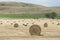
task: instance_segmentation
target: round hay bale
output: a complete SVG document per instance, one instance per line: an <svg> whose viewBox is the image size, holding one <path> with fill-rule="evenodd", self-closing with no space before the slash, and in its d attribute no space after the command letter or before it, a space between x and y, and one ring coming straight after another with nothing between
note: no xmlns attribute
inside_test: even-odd
<svg viewBox="0 0 60 40"><path fill-rule="evenodd" d="M13 23L10 24L13 25Z"/></svg>
<svg viewBox="0 0 60 40"><path fill-rule="evenodd" d="M22 24L25 26L27 26L27 24Z"/></svg>
<svg viewBox="0 0 60 40"><path fill-rule="evenodd" d="M0 24L4 24L2 23L0 23Z"/></svg>
<svg viewBox="0 0 60 40"><path fill-rule="evenodd" d="M48 24L46 23L44 23L44 27L48 27Z"/></svg>
<svg viewBox="0 0 60 40"><path fill-rule="evenodd" d="M14 25L15 29L16 28L19 26L16 22Z"/></svg>
<svg viewBox="0 0 60 40"><path fill-rule="evenodd" d="M40 36L41 30L40 26L36 25L32 25L29 29L29 33L32 35L35 35Z"/></svg>
<svg viewBox="0 0 60 40"><path fill-rule="evenodd" d="M60 25L60 23L56 24L59 25Z"/></svg>

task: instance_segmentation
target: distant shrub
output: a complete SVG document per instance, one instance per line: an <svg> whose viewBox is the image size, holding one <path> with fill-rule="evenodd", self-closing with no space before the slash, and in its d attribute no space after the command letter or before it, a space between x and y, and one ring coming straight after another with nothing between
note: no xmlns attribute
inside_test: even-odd
<svg viewBox="0 0 60 40"><path fill-rule="evenodd" d="M57 16L56 12L52 12L51 15L52 20L53 19Z"/></svg>

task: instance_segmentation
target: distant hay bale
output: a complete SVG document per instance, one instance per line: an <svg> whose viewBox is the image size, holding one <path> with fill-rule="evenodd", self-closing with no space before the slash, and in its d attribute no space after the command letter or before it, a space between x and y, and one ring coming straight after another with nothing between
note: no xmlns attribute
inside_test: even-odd
<svg viewBox="0 0 60 40"><path fill-rule="evenodd" d="M28 24L27 22L26 24L22 24L25 26L29 25Z"/></svg>
<svg viewBox="0 0 60 40"><path fill-rule="evenodd" d="M46 23L44 23L44 27L48 27L48 24Z"/></svg>
<svg viewBox="0 0 60 40"><path fill-rule="evenodd" d="M13 23L10 24L13 25Z"/></svg>
<svg viewBox="0 0 60 40"><path fill-rule="evenodd" d="M4 24L2 23L0 23L0 24Z"/></svg>
<svg viewBox="0 0 60 40"><path fill-rule="evenodd" d="M14 25L15 28L19 27L19 26L16 22Z"/></svg>
<svg viewBox="0 0 60 40"><path fill-rule="evenodd" d="M34 23L35 22L31 23L34 24Z"/></svg>
<svg viewBox="0 0 60 40"><path fill-rule="evenodd" d="M9 22L8 20L7 23Z"/></svg>
<svg viewBox="0 0 60 40"><path fill-rule="evenodd" d="M60 23L56 24L59 25L60 25Z"/></svg>
<svg viewBox="0 0 60 40"><path fill-rule="evenodd" d="M39 25L32 25L29 29L30 36L31 35L41 36L40 35L41 33L41 29Z"/></svg>

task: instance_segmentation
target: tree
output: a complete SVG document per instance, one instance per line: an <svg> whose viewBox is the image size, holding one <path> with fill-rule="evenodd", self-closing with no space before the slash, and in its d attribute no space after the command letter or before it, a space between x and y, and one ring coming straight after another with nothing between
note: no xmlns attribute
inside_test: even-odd
<svg viewBox="0 0 60 40"><path fill-rule="evenodd" d="M56 12L52 12L51 15L52 15L51 18L53 19L57 16Z"/></svg>
<svg viewBox="0 0 60 40"><path fill-rule="evenodd" d="M57 15L56 12L54 12L50 13L48 15L48 12L45 16L45 17L54 19Z"/></svg>

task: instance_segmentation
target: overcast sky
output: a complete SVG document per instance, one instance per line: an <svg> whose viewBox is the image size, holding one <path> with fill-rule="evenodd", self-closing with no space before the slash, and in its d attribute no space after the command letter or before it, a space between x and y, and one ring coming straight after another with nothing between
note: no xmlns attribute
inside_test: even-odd
<svg viewBox="0 0 60 40"><path fill-rule="evenodd" d="M45 6L60 6L60 0L0 0L0 1L5 2L23 2L30 3L37 4Z"/></svg>

